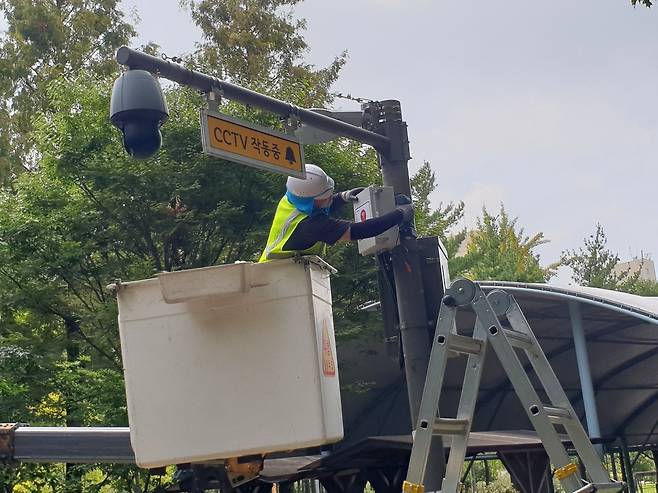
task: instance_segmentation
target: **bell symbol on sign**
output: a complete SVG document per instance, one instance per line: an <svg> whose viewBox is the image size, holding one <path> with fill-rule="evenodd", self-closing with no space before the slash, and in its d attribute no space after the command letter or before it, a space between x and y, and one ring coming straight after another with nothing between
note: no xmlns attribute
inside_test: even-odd
<svg viewBox="0 0 658 493"><path fill-rule="evenodd" d="M291 164L296 162L296 160L294 152L292 148L288 146L289 147L286 147L285 159Z"/></svg>

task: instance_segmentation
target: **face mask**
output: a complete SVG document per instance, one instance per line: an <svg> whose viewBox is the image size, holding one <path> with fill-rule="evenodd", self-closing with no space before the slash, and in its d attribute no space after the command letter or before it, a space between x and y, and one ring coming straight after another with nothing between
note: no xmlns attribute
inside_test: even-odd
<svg viewBox="0 0 658 493"><path fill-rule="evenodd" d="M312 197L308 198L304 197L299 197L287 191L286 196L293 206L299 211L308 215L312 215L314 212L314 200Z"/></svg>
<svg viewBox="0 0 658 493"><path fill-rule="evenodd" d="M330 206L322 208L315 206L315 199L312 197L298 197L287 190L286 196L290 202L294 205L297 210L308 215L315 215L322 214L329 215L330 211Z"/></svg>

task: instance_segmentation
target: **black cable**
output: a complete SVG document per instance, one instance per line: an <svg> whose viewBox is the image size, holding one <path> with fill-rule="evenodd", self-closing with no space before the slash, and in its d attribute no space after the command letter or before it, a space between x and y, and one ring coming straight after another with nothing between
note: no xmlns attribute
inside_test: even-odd
<svg viewBox="0 0 658 493"><path fill-rule="evenodd" d="M384 276L389 289L396 306L397 308L397 297L391 260L389 252L384 252L377 255L377 259L380 269L384 272Z"/></svg>

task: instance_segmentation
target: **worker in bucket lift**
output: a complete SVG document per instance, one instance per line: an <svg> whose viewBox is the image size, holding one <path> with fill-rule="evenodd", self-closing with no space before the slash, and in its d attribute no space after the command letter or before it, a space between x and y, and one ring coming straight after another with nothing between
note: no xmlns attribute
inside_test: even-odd
<svg viewBox="0 0 658 493"><path fill-rule="evenodd" d="M338 210L348 202L357 202L357 195L365 188L361 187L334 194L334 181L318 166L306 163L306 178L288 177L286 185L287 191L278 204L265 249L258 262L292 257L296 255L324 255L327 245L332 245L339 241L357 240L376 236L394 226L411 222L413 218L413 209L410 204L398 205L395 210L381 216L357 223L340 219L333 218L329 215Z"/></svg>

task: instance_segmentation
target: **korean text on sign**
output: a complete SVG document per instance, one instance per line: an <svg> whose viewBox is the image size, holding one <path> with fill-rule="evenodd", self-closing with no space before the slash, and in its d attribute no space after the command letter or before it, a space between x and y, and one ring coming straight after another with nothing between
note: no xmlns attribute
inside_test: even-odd
<svg viewBox="0 0 658 493"><path fill-rule="evenodd" d="M247 158L281 167L287 169L299 171L303 170L303 165L301 157L301 146L298 142L262 132L245 126L208 115L208 122L209 144L213 148Z"/></svg>

